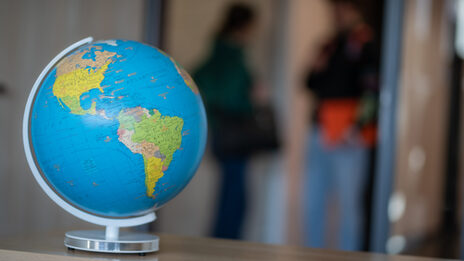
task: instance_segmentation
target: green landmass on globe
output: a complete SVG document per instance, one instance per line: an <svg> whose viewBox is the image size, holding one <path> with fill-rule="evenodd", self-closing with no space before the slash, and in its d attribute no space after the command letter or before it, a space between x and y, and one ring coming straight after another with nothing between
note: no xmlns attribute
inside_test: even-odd
<svg viewBox="0 0 464 261"><path fill-rule="evenodd" d="M121 111L118 117L120 125L118 132L119 140L129 148L133 153L137 153L143 155L146 179L147 195L153 198L154 189L158 180L164 175L163 171L167 170L172 160L173 154L181 146L183 120L178 117L163 116L156 110L149 111L145 108L137 107L135 108Z"/></svg>

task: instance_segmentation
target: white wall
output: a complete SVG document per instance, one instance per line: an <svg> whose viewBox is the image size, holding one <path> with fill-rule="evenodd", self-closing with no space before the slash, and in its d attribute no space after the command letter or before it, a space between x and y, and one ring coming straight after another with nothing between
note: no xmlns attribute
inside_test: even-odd
<svg viewBox="0 0 464 261"><path fill-rule="evenodd" d="M21 133L21 124L25 101L35 79L47 63L60 51L72 43L90 35L97 39L118 38L141 40L143 25L143 1L103 0L96 1L49 0L42 1L26 0L1 0L0 5L0 81L6 84L8 89L6 95L0 95L0 236L82 227L92 226L80 221L61 210L41 191L33 178L25 160L22 144Z"/></svg>

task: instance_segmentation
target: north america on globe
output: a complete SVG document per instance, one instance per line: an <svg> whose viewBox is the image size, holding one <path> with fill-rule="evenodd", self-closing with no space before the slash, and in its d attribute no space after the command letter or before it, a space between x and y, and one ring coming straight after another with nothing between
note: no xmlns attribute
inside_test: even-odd
<svg viewBox="0 0 464 261"><path fill-rule="evenodd" d="M30 132L37 162L44 176L56 191L72 204L84 210L106 216L126 216L135 215L161 206L182 190L193 176L203 153L206 136L206 117L197 86L189 75L175 60L156 48L133 41L113 40L96 42L79 48L62 59L45 78L35 98L32 112Z"/></svg>

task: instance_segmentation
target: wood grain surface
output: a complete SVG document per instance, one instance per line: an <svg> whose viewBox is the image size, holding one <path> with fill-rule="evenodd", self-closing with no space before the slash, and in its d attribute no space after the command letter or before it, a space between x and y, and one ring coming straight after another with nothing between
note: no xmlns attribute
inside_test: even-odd
<svg viewBox="0 0 464 261"><path fill-rule="evenodd" d="M213 260L225 261L230 260L273 260L277 261L318 260L336 261L341 260L409 261L444 260L437 259L402 256L390 256L381 254L314 249L301 247L278 245L273 245L241 241L206 238L199 238L164 234L160 235L160 251L142 256L131 254L101 254L67 249L63 244L64 233L51 233L53 234L33 235L0 240L0 260L94 260L152 260L163 261L186 260L202 260L206 261Z"/></svg>

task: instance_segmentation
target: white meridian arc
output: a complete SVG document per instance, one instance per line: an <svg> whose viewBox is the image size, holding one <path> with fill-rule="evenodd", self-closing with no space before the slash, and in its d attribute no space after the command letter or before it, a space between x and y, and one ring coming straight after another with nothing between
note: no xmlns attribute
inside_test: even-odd
<svg viewBox="0 0 464 261"><path fill-rule="evenodd" d="M29 120L32 104L36 93L43 79L48 73L51 68L62 58L71 51L85 44L91 43L94 39L92 37L88 37L71 45L57 55L43 70L35 82L27 100L23 121L23 140L26 157L29 166L36 180L45 193L57 204L62 208L71 214L85 221L99 225L110 227L127 227L141 225L155 220L157 215L153 212L139 216L127 218L109 218L93 215L83 211L73 206L64 200L52 189L49 186L40 173L39 169L36 165L32 155L29 138Z"/></svg>

